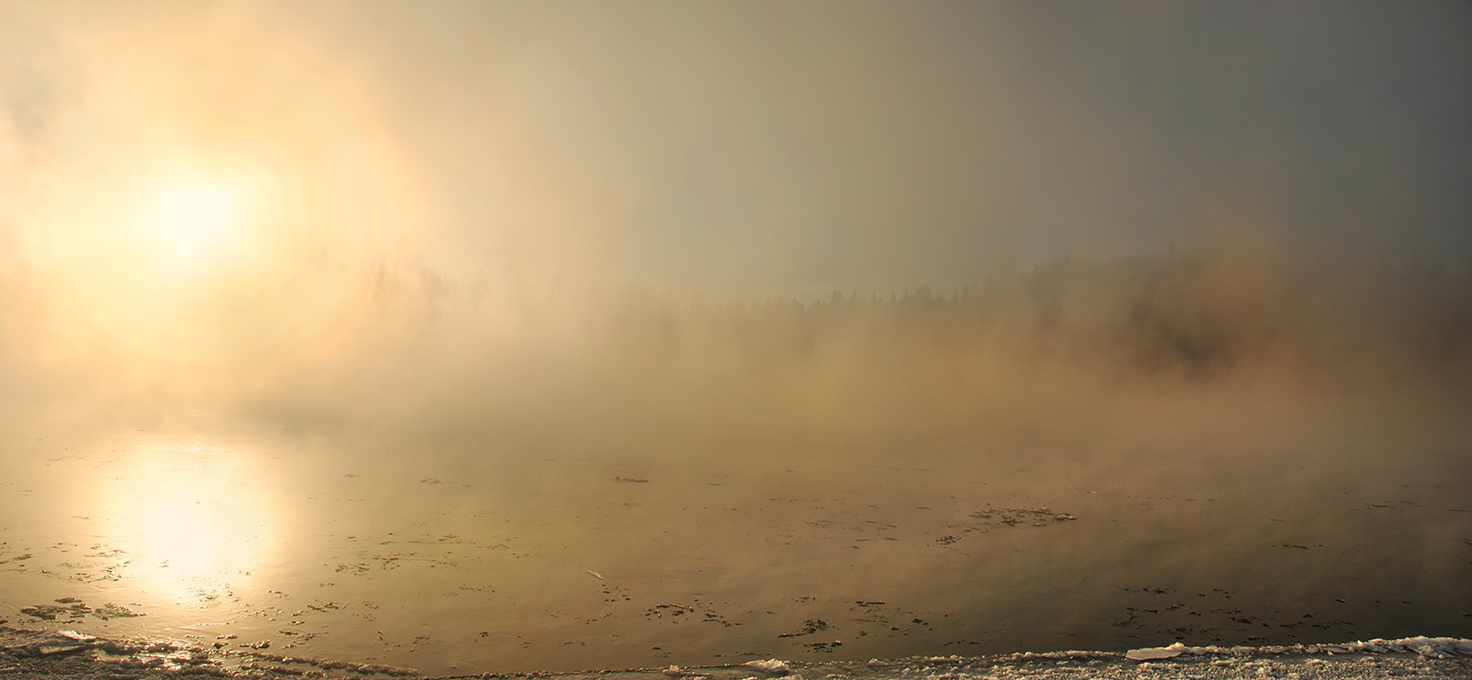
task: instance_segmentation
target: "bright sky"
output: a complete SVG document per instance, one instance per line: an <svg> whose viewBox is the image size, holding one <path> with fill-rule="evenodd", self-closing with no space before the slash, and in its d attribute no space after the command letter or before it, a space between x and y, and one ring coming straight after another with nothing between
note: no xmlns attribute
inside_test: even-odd
<svg viewBox="0 0 1472 680"><path fill-rule="evenodd" d="M0 239L10 261L61 261L95 271L95 257L117 259L119 243L165 267L268 267L287 273L341 260L387 256L494 278L622 279L710 289L888 289L928 282L946 288L1062 255L1101 256L1227 245L1419 255L1460 267L1472 261L1472 127L1472 6L1454 2L1363 3L565 2L353 2L0 2Z"/></svg>

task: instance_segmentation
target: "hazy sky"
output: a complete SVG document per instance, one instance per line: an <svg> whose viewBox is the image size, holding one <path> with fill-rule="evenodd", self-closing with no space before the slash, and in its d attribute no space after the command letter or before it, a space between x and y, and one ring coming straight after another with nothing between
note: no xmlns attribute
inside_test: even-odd
<svg viewBox="0 0 1472 680"><path fill-rule="evenodd" d="M595 2L354 2L0 2L0 241L13 259L59 258L148 189L149 177L249 177L280 229L296 230L292 252L383 254L493 278L603 276L709 289L886 289L922 283L957 285L1061 255L1099 256L1240 243L1263 247L1413 253L1462 267L1472 258L1472 5L1462 2L1349 3Z"/></svg>

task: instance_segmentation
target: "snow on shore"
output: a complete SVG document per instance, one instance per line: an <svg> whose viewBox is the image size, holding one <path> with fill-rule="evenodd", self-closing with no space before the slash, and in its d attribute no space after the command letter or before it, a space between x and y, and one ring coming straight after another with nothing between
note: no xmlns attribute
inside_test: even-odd
<svg viewBox="0 0 1472 680"><path fill-rule="evenodd" d="M983 657L916 657L890 660L808 663L770 659L720 667L605 670L564 673L517 673L454 677L543 677L564 680L666 680L677 677L699 680L987 680L1120 678L1215 680L1274 678L1304 680L1332 680L1407 677L1466 680L1472 677L1472 640L1443 637L1416 637L1391 640L1377 639L1336 644L1251 647L1193 647L1182 644L1132 650L1125 653L1094 651L1031 652ZM203 677L276 679L309 677L354 678L425 678L417 671L378 665L296 658L250 651L220 653L212 649L174 643L109 640L73 632L31 631L0 626L0 675L9 680L52 680L58 678L125 679Z"/></svg>

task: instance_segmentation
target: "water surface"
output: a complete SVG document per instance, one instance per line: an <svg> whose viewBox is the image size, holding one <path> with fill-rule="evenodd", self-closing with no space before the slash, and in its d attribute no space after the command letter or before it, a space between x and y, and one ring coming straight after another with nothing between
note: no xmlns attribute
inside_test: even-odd
<svg viewBox="0 0 1472 680"><path fill-rule="evenodd" d="M702 665L775 657L813 660L1078 649L1120 650L1155 644L1289 644L1422 634L1472 636L1472 512L1467 451L1434 437L1409 438L1400 427L1355 425L1342 408L1267 415L1247 410L1141 436L959 437L819 442L797 435L724 441L687 437L646 440L644 447L446 441L292 432L207 412L183 411L141 426L8 428L0 507L0 617L19 624L157 637L311 657L381 663L433 673Z"/></svg>

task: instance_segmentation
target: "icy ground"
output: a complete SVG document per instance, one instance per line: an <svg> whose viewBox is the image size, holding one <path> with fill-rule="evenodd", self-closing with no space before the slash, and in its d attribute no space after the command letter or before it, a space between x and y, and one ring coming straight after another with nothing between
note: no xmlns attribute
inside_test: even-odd
<svg viewBox="0 0 1472 680"><path fill-rule="evenodd" d="M442 677L550 678L560 680L768 680L779 678L790 680L974 680L1128 678L1133 680L1274 678L1298 680L1403 677L1472 680L1472 639L1415 637L1334 644L1250 647L1189 647L1179 643L1166 647L1135 649L1124 653L1076 651L1013 654L984 657L920 657L862 662L795 663L774 659L717 667L603 670L567 673L499 674ZM206 677L229 678L427 678L416 670L291 657L247 650L222 653L212 648L154 641L111 640L68 631L34 631L0 626L0 677L10 680L65 678L93 678L111 680Z"/></svg>

